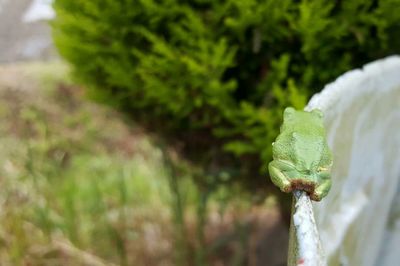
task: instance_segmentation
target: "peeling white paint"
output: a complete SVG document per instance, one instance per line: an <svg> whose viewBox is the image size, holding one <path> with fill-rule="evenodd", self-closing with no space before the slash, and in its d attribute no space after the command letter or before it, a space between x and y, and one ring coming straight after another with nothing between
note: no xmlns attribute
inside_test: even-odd
<svg viewBox="0 0 400 266"><path fill-rule="evenodd" d="M310 199L305 192L296 191L294 192L295 202L293 218L293 223L295 230L296 234L298 251L297 258L297 266L325 266L326 263L319 236L318 231L314 217L312 204Z"/></svg>

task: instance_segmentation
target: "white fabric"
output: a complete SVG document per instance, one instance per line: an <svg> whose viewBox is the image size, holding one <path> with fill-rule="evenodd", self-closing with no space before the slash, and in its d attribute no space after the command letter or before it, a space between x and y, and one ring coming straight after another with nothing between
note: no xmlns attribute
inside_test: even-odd
<svg viewBox="0 0 400 266"><path fill-rule="evenodd" d="M390 266L399 265L400 257L400 191L399 187L400 171L400 56L393 56L373 62L359 69L348 72L341 76L334 82L327 85L321 93L313 96L305 110L317 108L324 112L329 144L333 151L334 157L333 176L333 186L327 197L320 203L314 203L316 220L321 236L322 243L330 265Z"/></svg>

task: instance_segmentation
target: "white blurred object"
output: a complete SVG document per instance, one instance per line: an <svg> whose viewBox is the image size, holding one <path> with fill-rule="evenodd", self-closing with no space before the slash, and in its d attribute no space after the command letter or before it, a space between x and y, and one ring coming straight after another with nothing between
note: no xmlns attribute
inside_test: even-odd
<svg viewBox="0 0 400 266"><path fill-rule="evenodd" d="M329 144L334 153L333 180L333 186L327 197L319 203L314 204L316 221L319 229L323 246L330 265L390 266L399 265L400 257L399 247L400 243L400 92L400 56L392 56L387 58L373 62L359 69L348 72L341 76L334 82L327 85L321 93L314 96L310 101L306 110L317 108L324 112Z"/></svg>
<svg viewBox="0 0 400 266"><path fill-rule="evenodd" d="M36 21L45 20L50 20L54 18L55 17L55 13L51 5L52 5L53 0L33 0L31 4L28 9L23 16L22 21L26 23L31 23Z"/></svg>

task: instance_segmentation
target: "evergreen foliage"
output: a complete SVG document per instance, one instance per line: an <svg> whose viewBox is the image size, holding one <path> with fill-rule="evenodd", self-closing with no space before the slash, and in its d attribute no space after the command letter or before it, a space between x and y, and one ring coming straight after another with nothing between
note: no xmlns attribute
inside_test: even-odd
<svg viewBox="0 0 400 266"><path fill-rule="evenodd" d="M127 112L138 121L171 140L179 141L185 154L194 161L201 164L213 180L222 180L221 169L229 168L230 176L240 176L248 184L256 185L261 179L264 184L266 179L259 171L271 160L271 144L278 132L283 108L287 106L302 108L310 96L321 89L323 85L344 72L378 58L400 52L400 0L378 0L374 1L356 0L345 1L309 0L195 0L191 1L175 0L56 0L54 4L57 16L53 24L53 32L56 44L62 56L71 63L76 78L85 85L93 98Z"/></svg>

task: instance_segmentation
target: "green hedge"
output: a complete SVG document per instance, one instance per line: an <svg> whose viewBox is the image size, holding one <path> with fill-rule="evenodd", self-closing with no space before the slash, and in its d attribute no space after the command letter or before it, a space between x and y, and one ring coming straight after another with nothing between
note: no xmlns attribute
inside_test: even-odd
<svg viewBox="0 0 400 266"><path fill-rule="evenodd" d="M53 24L53 33L56 45L64 58L71 63L76 78L87 87L90 95L97 100L113 106L128 113L137 121L165 137L195 162L203 166L207 173L221 181L228 176L241 178L247 184L258 185L266 180L262 173L271 156L271 144L278 132L283 108L290 105L301 109L310 96L343 72L378 58L400 52L400 0L375 1L355 0L344 1L242 0L89 0L56 0L54 4L57 16Z"/></svg>

